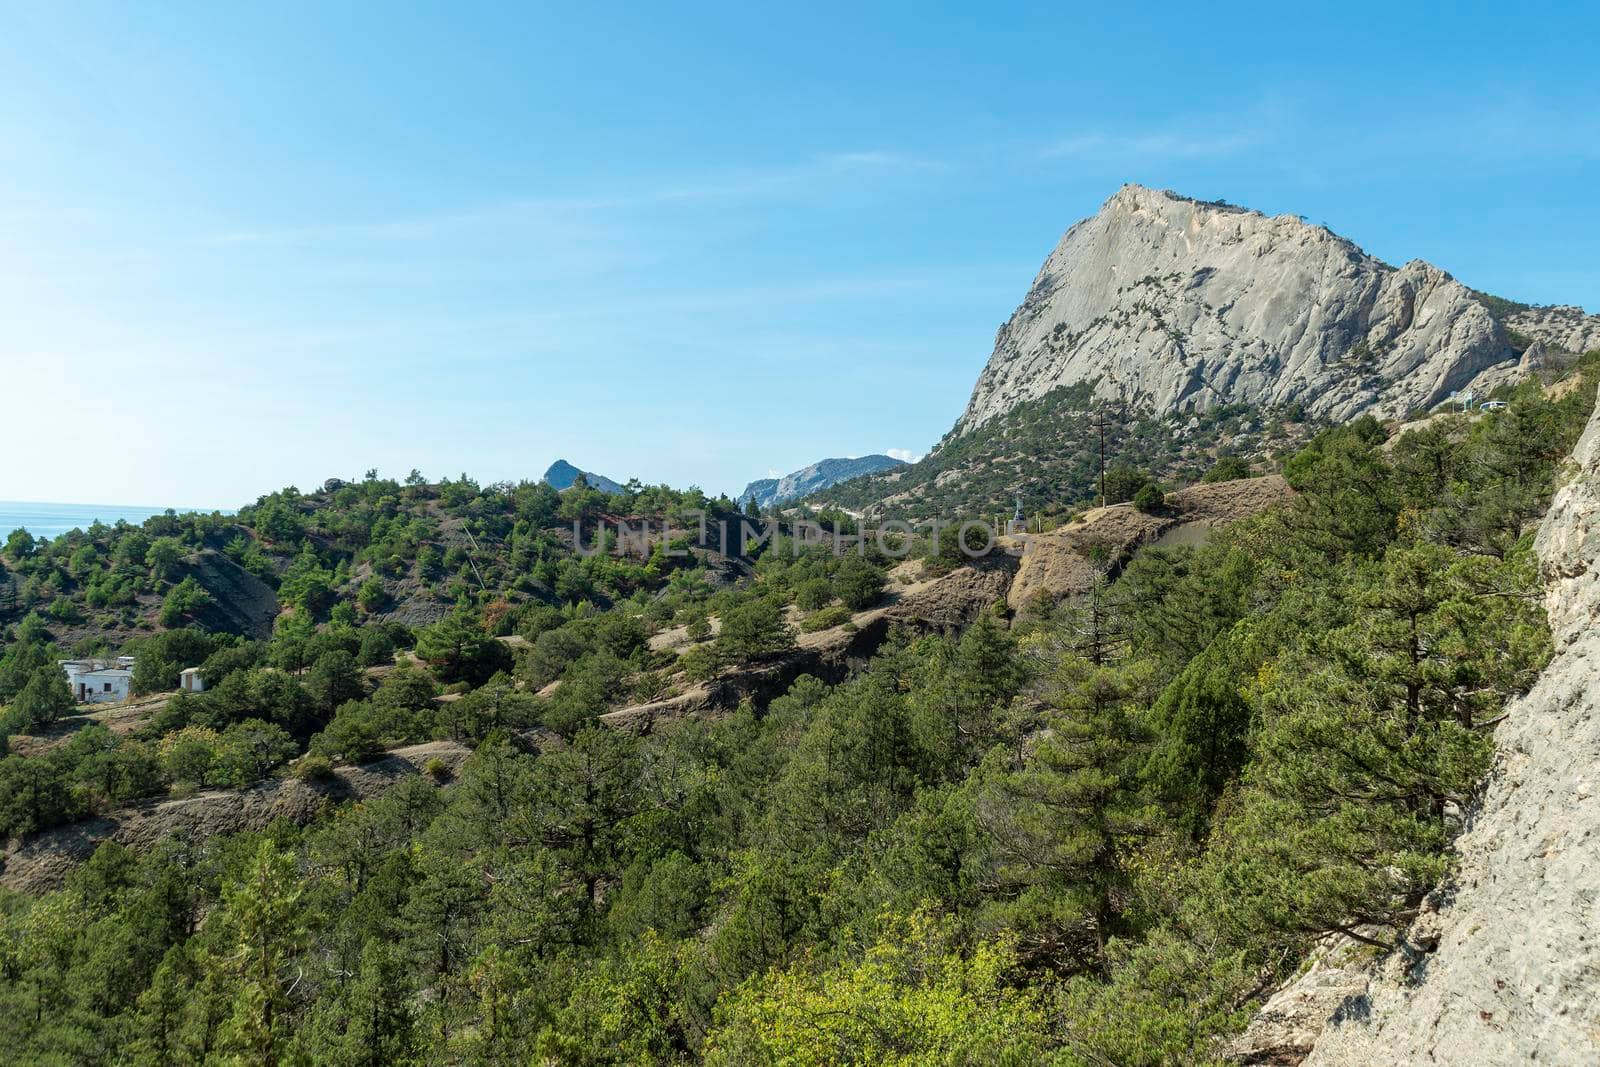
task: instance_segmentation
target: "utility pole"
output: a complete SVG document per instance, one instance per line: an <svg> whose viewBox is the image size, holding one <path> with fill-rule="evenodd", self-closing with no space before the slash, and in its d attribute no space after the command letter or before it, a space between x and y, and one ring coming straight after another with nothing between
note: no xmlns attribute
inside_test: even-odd
<svg viewBox="0 0 1600 1067"><path fill-rule="evenodd" d="M486 587L472 552L468 556L472 569L480 584L480 590L486 592ZM481 553L480 549L477 542L470 529L463 527L464 531L466 535L473 547L474 551Z"/></svg>
<svg viewBox="0 0 1600 1067"><path fill-rule="evenodd" d="M1103 417L1098 423L1100 441L1099 464L1099 482L1102 508L1107 506L1106 484L1105 477L1105 434L1106 426Z"/></svg>

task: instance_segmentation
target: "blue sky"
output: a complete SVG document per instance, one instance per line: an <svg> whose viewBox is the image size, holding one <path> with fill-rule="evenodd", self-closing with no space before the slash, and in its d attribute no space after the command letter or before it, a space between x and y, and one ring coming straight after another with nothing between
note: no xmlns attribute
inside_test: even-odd
<svg viewBox="0 0 1600 1067"><path fill-rule="evenodd" d="M958 416L995 336L1061 232L1129 180L1323 222L1391 262L1425 257L1472 285L1523 300L1600 307L1600 16L1591 6L1339 5L1336 15L1294 15L1282 6L1098 6L760 5L488 5L0 4L0 499L110 499L126 503L234 506L277 486L380 471L535 478L558 456L610 475L723 490L827 456L928 448Z"/></svg>

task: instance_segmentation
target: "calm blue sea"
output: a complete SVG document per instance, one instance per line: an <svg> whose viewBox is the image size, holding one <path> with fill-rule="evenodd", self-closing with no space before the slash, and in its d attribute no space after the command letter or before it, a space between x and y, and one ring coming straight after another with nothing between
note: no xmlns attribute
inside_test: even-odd
<svg viewBox="0 0 1600 1067"><path fill-rule="evenodd" d="M26 502L0 500L0 543L16 528L25 528L36 537L54 538L73 529L85 529L97 520L110 526L120 519L138 525L150 517L164 513L165 508L120 505ZM209 513L210 509L177 508L179 514L186 511L203 510Z"/></svg>

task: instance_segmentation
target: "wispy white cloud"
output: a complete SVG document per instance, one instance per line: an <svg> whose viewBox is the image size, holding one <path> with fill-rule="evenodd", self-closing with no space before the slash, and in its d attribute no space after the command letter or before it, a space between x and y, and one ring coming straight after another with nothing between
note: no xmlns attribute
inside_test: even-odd
<svg viewBox="0 0 1600 1067"><path fill-rule="evenodd" d="M593 198L512 199L465 209L420 213L409 216L366 221L241 229L203 235L198 243L222 245L290 246L353 241L405 243L473 233L505 234L508 227L519 229L571 224L588 214L619 205L623 202Z"/></svg>
<svg viewBox="0 0 1600 1067"><path fill-rule="evenodd" d="M911 171L931 171L948 169L948 164L942 160L892 151L875 150L837 153L820 157L821 161L837 169L869 169Z"/></svg>
<svg viewBox="0 0 1600 1067"><path fill-rule="evenodd" d="M1102 162L1107 161L1183 161L1229 157L1259 146L1266 141L1263 131L1242 129L1233 131L1207 132L1086 133L1069 137L1044 148L1040 154L1045 158Z"/></svg>
<svg viewBox="0 0 1600 1067"><path fill-rule="evenodd" d="M1220 110L1171 114L1151 121L1108 124L1102 123L1071 131L1038 149L1039 158L1090 163L1136 164L1178 163L1222 159L1239 156L1284 139L1295 132L1294 117L1304 111L1303 101L1291 90L1272 89L1257 97Z"/></svg>
<svg viewBox="0 0 1600 1067"><path fill-rule="evenodd" d="M1553 159L1600 159L1600 123L1596 96L1568 93L1558 97L1515 86L1489 86L1475 95L1439 90L1413 95L1405 112L1379 113L1353 104L1340 108L1318 95L1291 88L1274 88L1258 99L1224 111L1172 116L1147 123L1101 124L1073 130L1035 150L1039 159L1123 167L1231 160L1274 147L1272 166L1305 184L1336 180L1352 169L1367 173L1375 162L1387 168L1416 160L1417 165L1479 163L1500 169L1542 168ZM1429 114L1428 123L1416 124L1414 114Z"/></svg>
<svg viewBox="0 0 1600 1067"><path fill-rule="evenodd" d="M1570 92L1555 97L1524 89L1495 86L1475 95L1435 92L1413 104L1431 117L1423 127L1398 123L1382 125L1364 137L1352 136L1348 139L1374 155L1407 151L1420 155L1486 161L1502 167L1544 169L1557 159L1593 160L1600 157L1600 96Z"/></svg>
<svg viewBox="0 0 1600 1067"><path fill-rule="evenodd" d="M865 150L823 154L791 164L756 168L737 167L684 180L643 187L619 198L619 203L631 205L694 199L717 200L753 198L815 189L820 182L924 173L944 169L947 164L935 159L886 150Z"/></svg>
<svg viewBox="0 0 1600 1067"><path fill-rule="evenodd" d="M909 463L915 463L921 458L921 454L907 449L899 448L890 448L885 451L885 454L892 458L900 460Z"/></svg>
<svg viewBox="0 0 1600 1067"><path fill-rule="evenodd" d="M883 178L942 170L946 164L936 159L889 150L875 149L822 154L789 164L758 167L733 167L694 175L661 178L603 195L575 197L536 197L498 201L468 207L372 221L298 226L252 227L203 235L199 243L221 245L290 246L339 241L394 242L429 241L472 232L504 233L509 229L545 228L645 207L692 201L714 202L777 197L817 189L820 183L875 177Z"/></svg>

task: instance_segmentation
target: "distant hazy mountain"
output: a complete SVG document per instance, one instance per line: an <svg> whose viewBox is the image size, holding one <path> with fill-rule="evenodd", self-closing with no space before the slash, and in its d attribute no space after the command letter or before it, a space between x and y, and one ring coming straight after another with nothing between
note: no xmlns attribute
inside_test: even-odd
<svg viewBox="0 0 1600 1067"><path fill-rule="evenodd" d="M758 504L764 508L803 497L857 477L905 466L905 462L886 455L877 454L862 457L825 459L780 478L761 479L750 483L739 496L739 503L743 502L754 496Z"/></svg>
<svg viewBox="0 0 1600 1067"><path fill-rule="evenodd" d="M613 480L595 473L581 470L563 459L559 459L544 473L544 481L559 491L572 487L578 476L582 475L590 487L609 494L622 493L622 485Z"/></svg>

